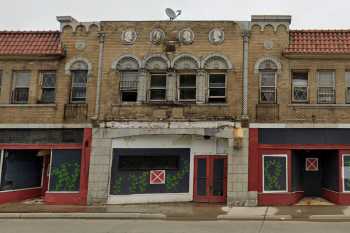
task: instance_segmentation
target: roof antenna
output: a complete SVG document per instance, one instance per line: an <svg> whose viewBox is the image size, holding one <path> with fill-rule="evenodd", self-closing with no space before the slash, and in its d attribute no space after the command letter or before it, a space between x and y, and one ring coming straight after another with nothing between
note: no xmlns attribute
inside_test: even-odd
<svg viewBox="0 0 350 233"><path fill-rule="evenodd" d="M177 17L181 15L182 11L183 10L177 10L176 12L170 8L166 8L166 10L165 11L170 20L171 21L175 20Z"/></svg>

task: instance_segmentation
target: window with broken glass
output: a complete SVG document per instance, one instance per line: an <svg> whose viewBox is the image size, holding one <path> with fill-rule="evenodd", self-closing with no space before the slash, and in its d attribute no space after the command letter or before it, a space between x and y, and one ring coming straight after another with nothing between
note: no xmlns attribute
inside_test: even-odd
<svg viewBox="0 0 350 233"><path fill-rule="evenodd" d="M209 74L209 89L208 102L211 103L222 103L226 102L226 75L224 74Z"/></svg>
<svg viewBox="0 0 350 233"><path fill-rule="evenodd" d="M318 71L318 103L321 104L334 104L336 103L336 99L335 80L335 72L333 71Z"/></svg>
<svg viewBox="0 0 350 233"><path fill-rule="evenodd" d="M29 71L15 71L13 74L13 82L14 82L12 94L12 103L15 104L24 104L28 103L29 97L29 89L31 77L31 72Z"/></svg>
<svg viewBox="0 0 350 233"><path fill-rule="evenodd" d="M165 101L166 99L166 74L151 74L150 80L150 84L149 97L151 101Z"/></svg>
<svg viewBox="0 0 350 233"><path fill-rule="evenodd" d="M274 70L261 70L260 73L260 103L276 103L276 71Z"/></svg>
<svg viewBox="0 0 350 233"><path fill-rule="evenodd" d="M179 76L179 90L178 94L179 98L179 101L196 101L196 75L194 74L182 74L180 75Z"/></svg>
<svg viewBox="0 0 350 233"><path fill-rule="evenodd" d="M136 102L137 100L138 79L138 72L132 71L134 72L128 71L123 71L122 73L121 71L120 81L120 85L121 101L124 102Z"/></svg>
<svg viewBox="0 0 350 233"><path fill-rule="evenodd" d="M308 73L306 72L293 72L292 75L292 101L298 103L304 103L308 102Z"/></svg>
<svg viewBox="0 0 350 233"><path fill-rule="evenodd" d="M72 77L71 96L71 103L84 103L86 102L87 86L88 71L86 70L73 70L71 71Z"/></svg>
<svg viewBox="0 0 350 233"><path fill-rule="evenodd" d="M41 88L42 90L40 103L53 103L55 102L56 82L56 72L54 71L42 71L41 74Z"/></svg>

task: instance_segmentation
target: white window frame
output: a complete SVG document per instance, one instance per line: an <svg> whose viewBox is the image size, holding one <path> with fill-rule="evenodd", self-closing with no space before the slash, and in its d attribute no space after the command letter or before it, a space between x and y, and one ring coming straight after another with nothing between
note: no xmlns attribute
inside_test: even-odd
<svg viewBox="0 0 350 233"><path fill-rule="evenodd" d="M223 102L218 102L221 103L227 103L227 73L225 72L214 72L212 73L208 73L207 86L208 90L207 91L207 103L211 104L218 104L216 103L210 103L209 100L209 99L213 99L217 98L220 99L224 98L226 100ZM225 95L223 96L217 96L211 97L210 94L210 89L216 89L214 88L221 89L223 88L221 87L210 87L210 76L213 75L224 75L225 77L225 85L224 87L225 91Z"/></svg>
<svg viewBox="0 0 350 233"><path fill-rule="evenodd" d="M196 102L197 100L197 80L198 76L196 72L189 72L185 73L179 73L177 76L177 100L180 102ZM180 96L180 90L184 88L181 88L180 85L180 80L182 75L194 75L196 80L196 83L194 87L186 87L185 90L186 88L191 89L195 89L195 99L181 99Z"/></svg>
<svg viewBox="0 0 350 233"><path fill-rule="evenodd" d="M262 157L262 183L263 193L288 193L289 188L288 179L288 155L286 154L263 154ZM274 190L266 191L265 188L265 181L264 161L265 157L282 157L286 159L286 189L284 190Z"/></svg>
<svg viewBox="0 0 350 233"><path fill-rule="evenodd" d="M277 102L277 70L260 70L259 73L259 103L264 104L276 104ZM273 102L270 102L262 101L262 76L264 72L273 72L275 77L274 82L274 86L263 86L269 88L274 88L274 93L275 93Z"/></svg>
<svg viewBox="0 0 350 233"><path fill-rule="evenodd" d="M317 104L335 104L336 102L336 71L334 70L318 70L317 73ZM333 88L334 96L334 102L330 103L320 103L319 93L319 89L321 88ZM320 73L322 73L323 72L330 72L332 73L333 85L331 86L321 86L320 83Z"/></svg>
<svg viewBox="0 0 350 233"><path fill-rule="evenodd" d="M57 72L53 70L43 70L41 71L40 72L40 80L41 92L40 101L42 101L42 100L44 89L54 89L55 94L54 99L54 101L52 102L48 102L51 103L55 103L56 98L56 94L57 78ZM44 74L54 74L55 76L55 86L48 87L44 87L44 83L43 78L44 80Z"/></svg>
<svg viewBox="0 0 350 233"><path fill-rule="evenodd" d="M345 99L346 97L345 102L346 104L350 104L350 95L348 90L350 90L350 70L346 70L345 73L345 86L346 84L345 89L346 87L345 93L346 91L345 95Z"/></svg>
<svg viewBox="0 0 350 233"><path fill-rule="evenodd" d="M12 73L12 80L11 97L11 104L28 104L30 100L30 88L33 76L32 71L30 70L14 70ZM22 102L15 101L15 96L14 96L16 88L27 88L28 90L28 97L27 101L22 103ZM17 80L16 73L28 73L30 74L30 78L28 86L17 86L16 84Z"/></svg>
<svg viewBox="0 0 350 233"><path fill-rule="evenodd" d="M125 104L133 104L137 103L138 99L139 92L138 88L139 78L140 74L139 71L135 70L120 70L119 73L119 93L120 103ZM136 94L136 100L134 101L123 101L122 96L122 94L124 91L127 92L127 89L122 89L121 81L123 80L123 75L127 74L125 73L132 73L136 74L137 78ZM135 91L130 91L131 89L130 90L129 88L129 92L133 92Z"/></svg>
<svg viewBox="0 0 350 233"><path fill-rule="evenodd" d="M159 102L163 102L167 101L167 84L168 74L165 72L161 72L157 73L150 73L149 78L148 98L148 100L151 102L155 102L155 103ZM152 76L164 76L165 80L165 84L166 83L164 88L162 87L156 87L152 88L151 84L152 80ZM151 99L151 91L153 90L165 90L165 98L162 100Z"/></svg>
<svg viewBox="0 0 350 233"><path fill-rule="evenodd" d="M294 70L291 75L292 75L291 79L292 83L292 102L295 103L308 103L309 101L309 72L307 71L302 71ZM303 87L305 86L294 85L294 73L305 73L307 74L306 85L306 100L296 100L294 94L294 88L297 87Z"/></svg>
<svg viewBox="0 0 350 233"><path fill-rule="evenodd" d="M350 190L345 190L345 173L344 158L346 157L350 157L350 154L342 154L342 175L341 179L342 185L342 191L345 193L350 193Z"/></svg>

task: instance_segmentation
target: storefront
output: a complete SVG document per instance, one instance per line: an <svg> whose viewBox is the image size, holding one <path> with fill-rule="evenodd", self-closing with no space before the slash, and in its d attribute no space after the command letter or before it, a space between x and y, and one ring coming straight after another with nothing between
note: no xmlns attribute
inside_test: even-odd
<svg viewBox="0 0 350 233"><path fill-rule="evenodd" d="M86 204L88 170L90 155L91 133L91 129L0 129L0 203L13 202L36 198L42 198L45 203L52 204Z"/></svg>
<svg viewBox="0 0 350 233"><path fill-rule="evenodd" d="M130 124L130 128L112 128L114 127L95 129L93 141L93 157L91 162L89 184L89 198L92 203L101 202L109 204L164 202L185 202L189 201L208 202L220 202L225 203L227 199L227 164L233 150L233 132L231 123L226 123L219 129L213 128L207 129L198 127L188 128L192 124L174 123L169 129L167 124L158 124L156 129L152 124L143 123L143 128ZM151 126L153 128L145 128Z"/></svg>
<svg viewBox="0 0 350 233"><path fill-rule="evenodd" d="M338 204L350 204L350 198L349 186L350 182L350 129L330 128L251 128L249 138L249 176L248 187L249 191L257 191L258 195L258 205L291 205L296 203L304 197L321 197L331 202Z"/></svg>

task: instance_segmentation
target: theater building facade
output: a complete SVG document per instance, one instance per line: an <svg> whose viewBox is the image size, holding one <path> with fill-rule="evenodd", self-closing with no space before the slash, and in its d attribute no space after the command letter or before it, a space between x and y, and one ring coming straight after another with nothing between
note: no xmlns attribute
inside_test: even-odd
<svg viewBox="0 0 350 233"><path fill-rule="evenodd" d="M337 204L350 204L350 96L350 32L346 30L291 30L291 16L251 16L251 21L114 21L80 22L69 16L56 17L60 24L60 31L38 32L0 32L0 203L38 198L49 204L113 204L186 201L223 203L234 206L279 205L294 205L304 198L322 198Z"/></svg>

